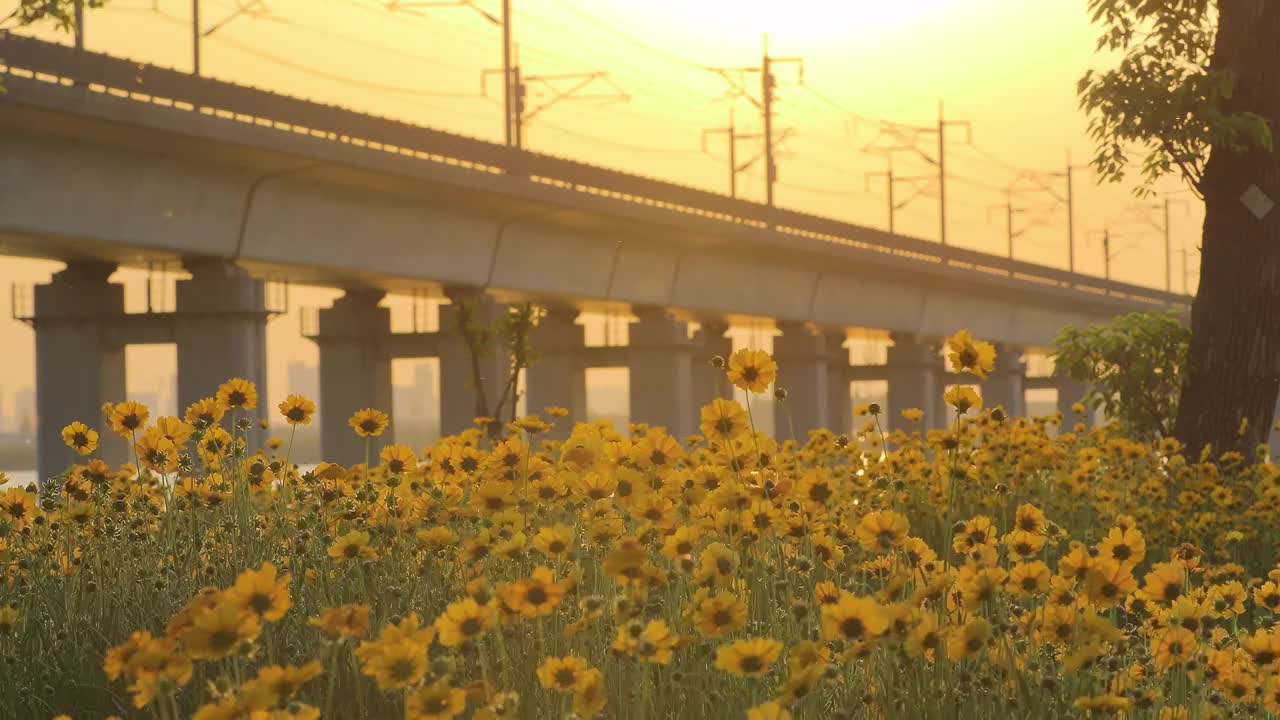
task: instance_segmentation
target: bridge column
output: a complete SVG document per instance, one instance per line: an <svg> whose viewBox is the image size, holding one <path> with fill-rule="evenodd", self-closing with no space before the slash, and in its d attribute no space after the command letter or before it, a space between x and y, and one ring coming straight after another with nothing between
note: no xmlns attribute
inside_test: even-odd
<svg viewBox="0 0 1280 720"><path fill-rule="evenodd" d="M784 403L775 403L775 434L780 438L788 438L793 431L797 442L803 444L812 430L829 427L832 420L829 405L832 395L829 385L831 378L831 358L830 338L820 330L804 323L781 322L777 325L783 334L774 338L774 357L779 366L777 385L788 392Z"/></svg>
<svg viewBox="0 0 1280 720"><path fill-rule="evenodd" d="M829 355L828 370L828 427L832 432L839 433L849 432L852 424L851 382L849 378L849 350L845 345L848 340L847 333L843 330L826 334Z"/></svg>
<svg viewBox="0 0 1280 720"><path fill-rule="evenodd" d="M87 262L70 262L46 284L35 287L33 325L36 343L37 469L41 482L62 471L73 461L73 454L63 443L60 432L65 425L78 420L100 431L100 457L114 465L124 462L130 455L127 444L112 432L101 411L102 403L125 400L125 374L124 347L114 341L108 328L109 322L124 313L123 286L107 282L115 267L113 263Z"/></svg>
<svg viewBox="0 0 1280 720"><path fill-rule="evenodd" d="M232 263L219 260L188 260L183 264L193 277L176 283L176 312L174 318L174 337L177 347L178 387L178 412L182 413L188 405L215 394L219 385L234 376L255 382L259 396L256 417L267 418L272 405L266 384L266 326L269 315L266 309L264 283L250 277L244 269Z"/></svg>
<svg viewBox="0 0 1280 720"><path fill-rule="evenodd" d="M890 335L893 343L888 349L886 366L888 385L888 404L887 415L890 428L909 428L908 424L901 416L902 411L911 408L917 408L924 411L925 416L921 424L922 428L941 427L948 421L944 416L942 396L945 387L942 376L942 363L935 345L910 334L894 333Z"/></svg>
<svg viewBox="0 0 1280 720"><path fill-rule="evenodd" d="M695 412L715 399L719 393L729 397L730 391L724 368L716 368L712 366L712 359L718 356L727 361L733 350L733 339L725 336L730 326L728 322L718 318L704 321L694 335L693 340L694 347L692 373L693 400Z"/></svg>
<svg viewBox="0 0 1280 720"><path fill-rule="evenodd" d="M473 311L473 320L481 326L492 327L507 313L507 307L479 288L450 288L445 291L452 303L440 307L440 338L439 347L441 402L441 435L452 435L473 427L473 419L484 412L492 412L509 374L509 355L504 343L496 342L490 354L479 359L481 380L488 406L483 412L477 407L477 393L472 368L472 359L463 336L458 332L458 309L462 303L469 303Z"/></svg>
<svg viewBox="0 0 1280 720"><path fill-rule="evenodd" d="M1004 344L996 344L996 358L993 371L981 382L984 409L1002 406L1006 415L1010 417L1021 417L1026 415L1025 392L1025 364L1021 358L1021 349L1016 347Z"/></svg>
<svg viewBox="0 0 1280 720"><path fill-rule="evenodd" d="M630 418L632 422L665 427L672 436L680 438L693 433L698 424L693 398L692 368L694 347L689 338L687 324L675 318L663 308L645 307L632 310L640 319L629 328L628 362L629 368Z"/></svg>
<svg viewBox="0 0 1280 720"><path fill-rule="evenodd" d="M1085 383L1064 376L1055 378L1057 394L1056 409L1064 416L1063 424L1066 429L1069 429L1081 417L1072 411L1071 407L1074 403L1082 401L1088 388Z"/></svg>
<svg viewBox="0 0 1280 720"><path fill-rule="evenodd" d="M311 338L319 347L320 397L317 402L321 428L322 457L327 461L347 464L362 463L365 459L365 440L350 428L347 421L356 411L371 407L392 415L391 358L386 346L390 333L390 309L378 306L384 294L381 290L350 289L329 308L320 309L318 334ZM392 444L395 429L393 425L372 442L373 458L383 445Z"/></svg>
<svg viewBox="0 0 1280 720"><path fill-rule="evenodd" d="M528 395L527 407L530 413L541 414L546 406L559 406L568 410L569 414L562 418L543 418L555 423L556 427L548 436L554 438L566 438L574 425L587 420L586 369L584 360L585 328L577 323L578 309L571 306L557 305L547 307L532 335L532 346L539 358L527 371Z"/></svg>

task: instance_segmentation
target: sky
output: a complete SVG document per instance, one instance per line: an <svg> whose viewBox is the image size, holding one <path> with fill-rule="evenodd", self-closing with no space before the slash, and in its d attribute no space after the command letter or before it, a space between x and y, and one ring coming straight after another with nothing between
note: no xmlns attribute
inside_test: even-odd
<svg viewBox="0 0 1280 720"><path fill-rule="evenodd" d="M577 80L539 77L604 72L576 97L542 108L527 126L530 148L722 192L729 191L725 135L702 133L732 122L741 134L760 132L760 113L733 83L758 96L759 74L707 69L759 67L766 33L770 56L803 60L779 63L775 129L791 133L779 147L777 201L782 206L884 228L888 214L882 176L891 159L898 178L935 176L936 135L905 130L886 135L884 126L935 128L943 100L946 119L970 123L947 129L948 239L952 244L1000 254L1006 252L1005 190L1012 182L1051 189L1014 194L1016 258L1067 267L1067 237L1062 178L1069 157L1075 166L1076 268L1102 276L1101 228L1113 229L1113 278L1162 287L1164 238L1151 200L1134 201L1131 182L1098 186L1086 166L1092 150L1074 86L1088 68L1106 68L1111 58L1097 56L1084 0L787 0L513 0L512 28L534 108ZM501 140L501 99L492 85L482 95L482 72L501 65L499 29L484 16L498 13L498 1L416 3L379 0L201 0L202 71L208 75L492 140ZM87 48L185 70L192 68L191 0L110 0L106 9L90 11L84 32ZM269 332L269 396L283 396L289 362L317 362L314 347L299 337L298 308L328 304L335 290L293 288L293 312L272 322ZM11 408L13 392L34 382L34 340L30 329L0 310L0 407ZM1175 178L1158 186L1172 200L1173 289L1183 289L1182 250L1186 248L1192 290L1203 207ZM932 240L939 236L935 181L900 182L896 231ZM173 348L135 348L130 355L130 391L155 391L146 384L173 371ZM0 257L0 282L22 288L47 280L57 263ZM146 273L127 269L118 273L134 309L142 308ZM763 198L762 162L737 177L742 197ZM739 161L756 156L759 143L745 140L738 147ZM408 302L392 300L396 322L409 322ZM46 27L32 34L71 42ZM9 310L10 293L0 293L1 310Z"/></svg>

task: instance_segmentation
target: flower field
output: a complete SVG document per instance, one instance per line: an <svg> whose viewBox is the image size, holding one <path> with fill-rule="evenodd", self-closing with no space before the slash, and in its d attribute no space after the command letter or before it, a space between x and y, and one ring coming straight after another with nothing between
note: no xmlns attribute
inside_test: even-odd
<svg viewBox="0 0 1280 720"><path fill-rule="evenodd" d="M857 433L778 440L753 432L751 414L782 399L757 394L748 407L724 398L701 409L701 436L675 439L660 428L578 424L565 442L542 440L562 410L517 419L494 441L483 418L475 429L424 448L390 445L355 467L324 464L301 475L290 467L288 436L270 443L248 413L260 402L253 384L234 379L180 417L150 418L147 408L129 401L104 408L104 425L134 443L136 463L113 469L92 457L99 438L88 417L63 432L74 466L41 487L0 486L0 658L0 717L286 718L1008 718L1247 718L1280 716L1279 468L1247 457L1183 458L1175 442L1134 443L1115 426L1087 428L1080 417L1011 418L962 385L948 390L949 429L911 429L885 432L879 407L861 408ZM773 382L777 367L765 353L739 350L724 364L724 385L760 394ZM950 340L952 366L981 377L995 359L992 348L961 333ZM387 428L387 415L371 408L350 418L351 430L373 441ZM293 395L277 406L289 425L310 423L318 408Z"/></svg>

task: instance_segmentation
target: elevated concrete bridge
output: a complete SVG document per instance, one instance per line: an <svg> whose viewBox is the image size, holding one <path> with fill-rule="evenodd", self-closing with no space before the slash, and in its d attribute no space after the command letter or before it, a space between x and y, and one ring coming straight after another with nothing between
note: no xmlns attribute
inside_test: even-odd
<svg viewBox="0 0 1280 720"><path fill-rule="evenodd" d="M515 299L528 299L552 309L537 333L544 360L529 372L529 406L564 405L576 420L585 416L585 367L619 363L631 368L632 419L692 432L695 406L715 393L705 359L728 351L728 320L745 316L775 320L782 333L775 345L797 431L850 424L848 382L875 376L889 380L891 411L915 405L940 418L937 397L945 379L936 340L962 326L1001 344L1006 361L983 387L989 400L1021 413L1027 380L1017 359L1022 349L1048 346L1063 325L1102 322L1131 310L1187 310L1188 297L938 244L648 178L15 35L0 38L0 183L0 253L63 260L69 267L36 292L31 321L37 336L40 473L54 472L65 459L57 431L72 419L95 419L101 402L123 396L123 346L129 342L177 342L180 406L207 395L216 380L238 374L265 384L265 277L343 288L349 293L322 314L313 338L321 347L321 408L330 419L369 405L389 409L391 357L440 356L443 430L453 432L470 423L472 407L464 346L452 333L398 338L380 301L384 293L432 288L450 298L470 297L493 317ZM119 292L106 281L115 265L179 260L193 277L180 285L176 309L158 331L124 315ZM579 310L623 307L637 316L626 351L593 352L584 348ZM895 340L886 367L851 368L843 345L850 327L887 330ZM340 421L324 424L325 454L348 463L364 455ZM489 381L502 374L497 364L484 372ZM1063 388L1064 402L1080 390Z"/></svg>

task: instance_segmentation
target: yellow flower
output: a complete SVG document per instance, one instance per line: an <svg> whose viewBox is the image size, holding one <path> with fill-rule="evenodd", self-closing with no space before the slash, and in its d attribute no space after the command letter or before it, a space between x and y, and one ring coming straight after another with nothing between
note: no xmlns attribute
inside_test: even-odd
<svg viewBox="0 0 1280 720"><path fill-rule="evenodd" d="M512 428L526 433L530 435L536 435L547 431L551 429L551 425L543 421L537 415L527 415L516 420L510 424Z"/></svg>
<svg viewBox="0 0 1280 720"><path fill-rule="evenodd" d="M322 610L319 616L310 619L309 624L319 627L324 634L331 639L345 636L354 637L363 637L371 630L370 611L369 605L359 604L345 604L340 606Z"/></svg>
<svg viewBox="0 0 1280 720"><path fill-rule="evenodd" d="M1144 592L1151 599L1171 603L1179 598L1185 589L1186 579L1186 572L1183 566L1176 562L1166 562L1153 565L1151 571L1144 576Z"/></svg>
<svg viewBox="0 0 1280 720"><path fill-rule="evenodd" d="M379 557L370 544L370 534L366 531L352 530L335 541L328 551L328 555L335 560L342 561L348 561L357 559L364 560L375 560Z"/></svg>
<svg viewBox="0 0 1280 720"><path fill-rule="evenodd" d="M953 367L956 372L969 372L981 378L985 378L987 374L993 370L996 353L994 346L987 342L975 341L967 330L962 329L946 340L949 351L948 357Z"/></svg>
<svg viewBox="0 0 1280 720"><path fill-rule="evenodd" d="M0 606L0 636L6 636L14 634L19 617L18 609L12 605Z"/></svg>
<svg viewBox="0 0 1280 720"><path fill-rule="evenodd" d="M414 452L409 446L397 444L384 447L379 454L379 458L383 467L392 475L401 475L414 471L417 466L417 460Z"/></svg>
<svg viewBox="0 0 1280 720"><path fill-rule="evenodd" d="M744 348L734 352L729 358L727 375L731 383L742 390L754 393L763 393L776 378L778 366L768 353L761 350Z"/></svg>
<svg viewBox="0 0 1280 720"><path fill-rule="evenodd" d="M188 406L183 414L186 422L192 425L202 422L207 427L215 425L220 422L228 408L212 396L197 401Z"/></svg>
<svg viewBox="0 0 1280 720"><path fill-rule="evenodd" d="M901 411L901 416L909 422L913 423L919 423L922 419L924 415L923 409L915 408L908 408Z"/></svg>
<svg viewBox="0 0 1280 720"><path fill-rule="evenodd" d="M425 676L428 667L427 646L407 639L362 643L358 655L362 662L362 673L373 677L381 690L398 689L414 685Z"/></svg>
<svg viewBox="0 0 1280 720"><path fill-rule="evenodd" d="M582 683L586 671L590 669L589 663L583 658L571 655L562 657L547 657L537 669L537 676L543 688L570 691L577 689Z"/></svg>
<svg viewBox="0 0 1280 720"><path fill-rule="evenodd" d="M745 409L736 401L718 398L701 409L700 431L710 440L728 444L749 432L749 420Z"/></svg>
<svg viewBox="0 0 1280 720"><path fill-rule="evenodd" d="M109 418L113 429L116 433L127 439L144 426L150 416L149 411L146 406L135 401L125 401L121 403L109 406L110 414Z"/></svg>
<svg viewBox="0 0 1280 720"><path fill-rule="evenodd" d="M552 571L545 567L537 567L528 578L512 584L508 587L504 597L507 606L513 611L527 617L532 617L551 614L558 605L564 593L563 587L555 581Z"/></svg>
<svg viewBox="0 0 1280 720"><path fill-rule="evenodd" d="M557 525L542 528L534 535L532 543L535 549L550 559L559 558L574 548L575 536L573 528L565 525Z"/></svg>
<svg viewBox="0 0 1280 720"><path fill-rule="evenodd" d="M258 618L254 613L246 611L241 605L223 596L213 606L197 611L190 624L178 637L192 657L202 659L219 659L231 655L242 642L257 639L261 629Z"/></svg>
<svg viewBox="0 0 1280 720"><path fill-rule="evenodd" d="M769 701L753 707L748 710L746 716L747 720L792 720L792 713L783 705L777 701Z"/></svg>
<svg viewBox="0 0 1280 720"><path fill-rule="evenodd" d="M889 621L883 607L870 598L859 597L848 594L842 594L837 602L821 605L821 624L823 637L828 640L841 639L846 641L857 642L872 639L882 634L888 629Z"/></svg>
<svg viewBox="0 0 1280 720"><path fill-rule="evenodd" d="M436 620L434 625L437 630L440 643L448 647L456 647L464 642L478 637L497 623L497 613L493 603L479 604L473 598L467 597L450 604Z"/></svg>
<svg viewBox="0 0 1280 720"><path fill-rule="evenodd" d="M968 622L952 631L947 639L947 656L954 661L972 657L985 648L991 637L991 625L985 618L975 617Z"/></svg>
<svg viewBox="0 0 1280 720"><path fill-rule="evenodd" d="M321 663L313 660L301 666L268 666L260 668L255 678L247 683L241 693L247 695L255 695L262 693L270 698L270 705L286 701L293 697L304 684L323 673Z"/></svg>
<svg viewBox="0 0 1280 720"><path fill-rule="evenodd" d="M870 552L885 552L901 545L905 540L909 531L909 524L906 517L894 511L886 510L872 512L863 517L858 526L856 532L859 542L864 549Z"/></svg>
<svg viewBox="0 0 1280 720"><path fill-rule="evenodd" d="M316 410L316 406L314 402L301 395L291 394L276 407L289 425L309 425Z"/></svg>
<svg viewBox="0 0 1280 720"><path fill-rule="evenodd" d="M747 624L748 606L730 592L721 592L700 601L694 611L694 622L699 632L708 637L716 637L742 629Z"/></svg>
<svg viewBox="0 0 1280 720"><path fill-rule="evenodd" d="M1151 652L1157 666L1162 672L1168 670L1172 665L1185 663L1194 657L1197 646L1197 640L1196 635L1186 628L1179 626L1174 626L1166 629L1153 636L1151 642Z"/></svg>
<svg viewBox="0 0 1280 720"><path fill-rule="evenodd" d="M257 408L258 398L256 386L253 382L240 378L232 378L219 386L216 397L218 402L228 408L250 410Z"/></svg>
<svg viewBox="0 0 1280 720"><path fill-rule="evenodd" d="M385 412L371 408L365 408L354 413L348 421L348 425L361 437L376 437L381 435L386 429L389 424L389 418Z"/></svg>
<svg viewBox="0 0 1280 720"><path fill-rule="evenodd" d="M90 428L81 422L75 421L62 429L62 437L66 445L81 455L91 454L97 447L99 439L99 435L97 431Z"/></svg>
<svg viewBox="0 0 1280 720"><path fill-rule="evenodd" d="M945 402L955 408L957 414L964 414L970 410L979 411L983 408L983 402L978 392L969 386L961 385L951 386L945 393L944 398Z"/></svg>
<svg viewBox="0 0 1280 720"><path fill-rule="evenodd" d="M411 691L406 698L405 713L406 720L449 720L465 711L467 694L464 690L452 687L444 682L436 682Z"/></svg>
<svg viewBox="0 0 1280 720"><path fill-rule="evenodd" d="M40 507L36 506L36 493L29 492L21 488L8 488L0 497L0 520L4 520L20 530L27 527L35 521L37 515L41 515Z"/></svg>
<svg viewBox="0 0 1280 720"><path fill-rule="evenodd" d="M267 621L279 621L292 605L289 590L291 576L288 572L278 575L275 566L269 562L265 562L256 570L246 570L239 575L234 585L224 593L224 597L231 602Z"/></svg>
<svg viewBox="0 0 1280 720"><path fill-rule="evenodd" d="M751 638L737 641L731 644L722 646L716 652L715 667L740 677L751 676L761 676L767 673L781 652L783 645L774 639Z"/></svg>
<svg viewBox="0 0 1280 720"><path fill-rule="evenodd" d="M573 711L576 716L589 720L603 713L607 704L607 695L602 672L598 669L592 668L584 672L575 691L573 702Z"/></svg>

